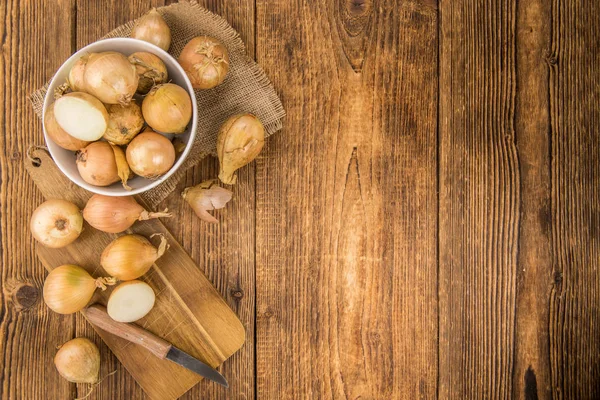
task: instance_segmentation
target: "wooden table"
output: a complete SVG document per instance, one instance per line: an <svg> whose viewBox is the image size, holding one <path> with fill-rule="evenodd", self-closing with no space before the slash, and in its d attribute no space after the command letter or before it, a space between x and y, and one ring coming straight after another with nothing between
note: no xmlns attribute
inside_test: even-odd
<svg viewBox="0 0 600 400"><path fill-rule="evenodd" d="M235 199L219 216L220 226L201 224L176 193L163 203L180 217L165 223L241 318L247 330L247 345L220 368L232 385L227 391L205 381L192 389L184 398L273 399L534 398L583 399L600 398L600 61L600 2L579 0L477 1L313 0L206 0L199 3L224 16L241 34L250 53L267 71L288 112L284 130L271 138L257 161L240 172ZM27 147L42 142L42 127L27 99L75 50L164 1L7 0L0 5L2 47L0 96L2 300L0 312L0 397L16 399L65 399L86 394L87 388L62 381L51 364L57 346L76 336L87 336L101 346L102 375L115 370L88 399L141 399L145 395L81 316L61 316L50 312L40 299L45 271L35 257L27 221L42 199L23 167ZM208 158L187 174L177 190L217 175L217 160Z"/></svg>

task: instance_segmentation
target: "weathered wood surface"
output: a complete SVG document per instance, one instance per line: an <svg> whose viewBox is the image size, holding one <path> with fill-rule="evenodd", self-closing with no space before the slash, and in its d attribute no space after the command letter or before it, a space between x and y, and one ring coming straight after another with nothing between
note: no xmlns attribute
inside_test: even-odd
<svg viewBox="0 0 600 400"><path fill-rule="evenodd" d="M246 346L222 367L232 386L228 391L202 381L184 398L528 398L591 399L600 397L600 280L599 276L600 174L599 94L600 3L583 0L545 1L328 0L322 1L245 0L241 1L208 0L199 2L230 20L274 83L288 113L284 130L270 139L259 159L241 172L234 202L219 214L220 226L202 225L176 194L163 203L182 217L180 221L165 221L169 229L236 311L246 327ZM25 222L41 198L21 165L28 144L42 142L41 126L26 99L76 49L162 1L8 1L0 4L2 48L0 97L2 296L0 318L1 398L69 398L87 390L60 380L51 365L55 344L80 334L101 342L83 318L60 317L48 311L39 298L45 274L35 255ZM108 399L144 399L143 392L102 344L103 373L118 369L89 398ZM179 189L215 175L216 161L208 158L186 176Z"/></svg>

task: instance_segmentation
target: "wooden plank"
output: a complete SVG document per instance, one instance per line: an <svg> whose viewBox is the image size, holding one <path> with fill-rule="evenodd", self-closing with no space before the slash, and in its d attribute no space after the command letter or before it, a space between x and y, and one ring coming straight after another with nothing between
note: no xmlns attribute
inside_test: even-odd
<svg viewBox="0 0 600 400"><path fill-rule="evenodd" d="M300 2L258 0L257 5L257 58L281 95L287 111L286 128L268 142L257 163L257 365L257 398L392 398L435 397L437 376L437 227L436 222L437 16L434 2L334 2Z"/></svg>
<svg viewBox="0 0 600 400"><path fill-rule="evenodd" d="M254 328L255 310L255 171L254 162L239 171L237 184L233 187L234 197L226 208L215 213L220 221L219 225L210 225L198 220L191 208L179 196L185 187L195 185L205 180L218 177L218 159L209 156L187 173L172 195L167 198L158 208L167 208L182 217L178 220L165 220L165 225L180 242L223 296L231 308L235 311L245 327L246 335L246 344L222 365L220 372L228 379L230 387L226 389L208 382L202 382L190 390L183 399L255 399L254 348L255 332ZM207 0L197 2L202 6L226 19L240 34L250 56L254 57L254 0L239 0L234 2L221 0Z"/></svg>
<svg viewBox="0 0 600 400"><path fill-rule="evenodd" d="M0 246L2 252L0 290L0 393L2 399L45 398L51 393L53 398L75 398L75 386L60 378L52 363L57 347L71 338L75 328L73 316L60 316L49 311L40 299L45 271L34 253L28 223L31 214L41 198L22 165L29 145L43 143L42 125L34 113L27 95L43 84L70 54L71 20L74 1L67 0L56 2L30 1L3 1L0 5L0 36L1 40L0 77Z"/></svg>
<svg viewBox="0 0 600 400"><path fill-rule="evenodd" d="M551 225L550 218L551 191L550 172L550 129L548 95L549 97L547 53L550 46L550 17L551 3L544 0L534 0L517 3L516 38L516 68L517 84L515 118L516 143L519 156L519 167L521 186L518 266L516 272L516 308L513 383L512 398L551 398L551 387L548 330L549 300L552 283Z"/></svg>
<svg viewBox="0 0 600 400"><path fill-rule="evenodd" d="M597 54L599 49L600 4L595 1L552 1L551 20L552 39L547 61L549 65L551 144L551 207L553 283L551 289L549 317L549 343L553 397L559 399L600 398L600 309L600 189L600 102L598 97L600 76Z"/></svg>
<svg viewBox="0 0 600 400"><path fill-rule="evenodd" d="M477 2L466 0L440 3L440 120L439 265L440 276L439 301L440 312L439 333L439 398L509 398L512 392L512 375L514 347L515 293L519 217L520 179L514 131L515 83L515 25L516 13L514 1Z"/></svg>

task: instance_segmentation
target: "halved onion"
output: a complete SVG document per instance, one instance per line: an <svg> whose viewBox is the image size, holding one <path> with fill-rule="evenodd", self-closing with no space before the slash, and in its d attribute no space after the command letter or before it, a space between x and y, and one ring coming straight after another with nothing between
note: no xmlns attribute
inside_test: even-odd
<svg viewBox="0 0 600 400"><path fill-rule="evenodd" d="M55 120L62 129L67 133L77 139L85 141L94 141L100 139L103 135L107 128L108 122L108 112L102 103L98 99L91 95L83 92L75 92L66 94L55 101L53 111Z"/></svg>
<svg viewBox="0 0 600 400"><path fill-rule="evenodd" d="M60 127L56 120L54 113L54 107L55 103L52 103L47 109L44 118L44 126L48 135L52 141L62 148L73 151L76 151L87 146L90 142L78 139L70 135Z"/></svg>
<svg viewBox="0 0 600 400"><path fill-rule="evenodd" d="M89 56L85 69L84 75L84 79L86 91L92 94L104 103L109 104L118 104L127 105L131 100L137 89L138 83L138 76L135 66L130 63L126 56L120 53L112 51L106 52L94 53Z"/></svg>
<svg viewBox="0 0 600 400"><path fill-rule="evenodd" d="M127 162L132 171L138 175L150 179L156 178L167 172L173 165L175 161L175 150L173 144L165 137L155 132L149 131L144 131L135 137L128 145L126 151Z"/></svg>
<svg viewBox="0 0 600 400"><path fill-rule="evenodd" d="M142 104L142 111L144 119L149 126L156 131L163 133L172 133L177 134L183 132L190 121L192 116L192 103L188 92L180 86L170 83L156 86L147 94Z"/></svg>

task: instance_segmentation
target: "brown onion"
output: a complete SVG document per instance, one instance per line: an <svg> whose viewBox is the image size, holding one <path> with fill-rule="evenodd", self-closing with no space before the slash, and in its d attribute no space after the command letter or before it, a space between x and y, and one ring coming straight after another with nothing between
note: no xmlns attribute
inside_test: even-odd
<svg viewBox="0 0 600 400"><path fill-rule="evenodd" d="M137 221L147 220L157 218L173 216L165 210L164 212L150 212L144 209L133 197L129 196L117 197L94 194L88 201L83 211L83 218L93 227L101 231L111 233L119 233L128 229Z"/></svg>
<svg viewBox="0 0 600 400"><path fill-rule="evenodd" d="M229 70L229 57L227 49L223 44L216 39L206 36L200 36L192 39L186 44L179 57L178 61L188 76L194 88L201 89L209 89L221 84L224 80Z"/></svg>
<svg viewBox="0 0 600 400"><path fill-rule="evenodd" d="M168 26L162 17L154 7L152 10L138 20L133 28L130 36L133 38L145 41L155 45L168 52L171 40L171 34Z"/></svg>
<svg viewBox="0 0 600 400"><path fill-rule="evenodd" d="M140 132L144 124L141 109L135 102L131 102L127 106L115 105L109 105L107 109L109 117L108 126L103 137L112 144L121 145L126 145Z"/></svg>
<svg viewBox="0 0 600 400"><path fill-rule="evenodd" d="M127 105L131 100L137 89L138 83L138 76L135 68L123 54L109 50L108 52L94 53L89 56L85 69L84 76L84 80L86 91L93 95L106 104L118 104Z"/></svg>
<svg viewBox="0 0 600 400"><path fill-rule="evenodd" d="M86 55L80 58L75 62L68 75L67 82L72 91L76 92L85 91L84 74L85 68L88 60L88 56Z"/></svg>
<svg viewBox="0 0 600 400"><path fill-rule="evenodd" d="M30 227L33 237L39 242L45 246L51 248L61 248L71 243L77 239L83 230L83 219L79 208L74 204L68 201L59 199L50 199L40 205L33 213L30 222Z"/></svg>
<svg viewBox="0 0 600 400"><path fill-rule="evenodd" d="M138 93L145 94L155 85L165 83L168 77L168 73L164 62L157 56L148 52L137 52L130 55L128 58L133 65L135 65L139 79L137 91Z"/></svg>
<svg viewBox="0 0 600 400"><path fill-rule="evenodd" d="M54 113L54 102L47 109L44 118L44 126L48 135L53 142L62 148L73 151L76 151L88 145L91 142L80 140L70 135L60 127L56 120Z"/></svg>
<svg viewBox="0 0 600 400"><path fill-rule="evenodd" d="M142 104L142 111L144 119L148 125L156 131L164 133L182 133L190 121L192 116L192 103L189 95L187 91L181 87L170 83L156 86L147 94Z"/></svg>
<svg viewBox="0 0 600 400"><path fill-rule="evenodd" d="M77 383L96 383L98 380L98 376L100 368L100 354L96 345L86 338L75 338L62 345L54 357L54 363L61 376L70 382Z"/></svg>
<svg viewBox="0 0 600 400"><path fill-rule="evenodd" d="M234 173L238 169L254 160L260 152L264 144L265 131L263 125L257 117L251 114L240 114L229 118L221 127L217 139L217 153L220 164L220 168L219 179L226 184L235 184L237 177Z"/></svg>
<svg viewBox="0 0 600 400"><path fill-rule="evenodd" d="M114 153L112 146L106 142L99 141L90 144L78 153L76 161L78 170L83 180L90 184L98 186L107 186L120 180Z"/></svg>
<svg viewBox="0 0 600 400"><path fill-rule="evenodd" d="M173 165L175 161L175 150L171 142L165 137L155 132L149 131L145 131L136 136L127 147L126 152L127 161L130 167L136 174L149 179L154 179L167 172Z"/></svg>
<svg viewBox="0 0 600 400"><path fill-rule="evenodd" d="M155 234L150 237L157 235L161 237L161 242L157 250L145 237L134 234L129 234L120 237L114 240L106 247L101 256L100 262L103 268L112 276L120 280L129 280L138 278L147 272L158 258L160 258L168 248L168 243L163 234Z"/></svg>

